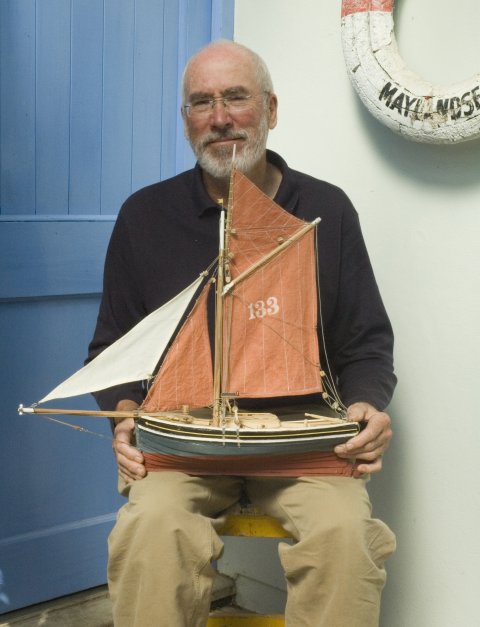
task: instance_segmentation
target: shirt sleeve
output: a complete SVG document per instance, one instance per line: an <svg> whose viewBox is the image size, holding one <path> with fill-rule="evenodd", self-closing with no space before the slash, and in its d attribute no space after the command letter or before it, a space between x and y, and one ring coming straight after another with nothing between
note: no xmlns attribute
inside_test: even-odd
<svg viewBox="0 0 480 627"><path fill-rule="evenodd" d="M135 256L123 207L114 227L107 251L104 270L103 291L99 312L93 338L89 346L86 363L93 359L127 332L147 314L138 287L139 278L136 269ZM131 400L141 404L144 397L143 382L139 381L120 385L93 393L101 410L113 410L119 401L125 399Z"/></svg>
<svg viewBox="0 0 480 627"><path fill-rule="evenodd" d="M348 200L349 210L344 212L341 230L338 280L336 306L327 331L327 350L332 359L333 369L336 374L341 398L347 406L358 401L366 401L382 411L391 400L396 383L393 367L393 331L379 292L361 230L357 213Z"/></svg>

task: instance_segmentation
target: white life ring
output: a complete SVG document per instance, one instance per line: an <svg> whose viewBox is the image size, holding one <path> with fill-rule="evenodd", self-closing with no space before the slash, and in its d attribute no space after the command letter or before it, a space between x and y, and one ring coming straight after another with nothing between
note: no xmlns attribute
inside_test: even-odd
<svg viewBox="0 0 480 627"><path fill-rule="evenodd" d="M350 78L357 93L371 113L379 120L393 130L411 140L429 143L451 143L474 139L480 136L480 73L468 80L445 86L438 86L424 80L409 69L399 54L394 32L393 11L395 0L342 0L342 40L346 64Z"/></svg>

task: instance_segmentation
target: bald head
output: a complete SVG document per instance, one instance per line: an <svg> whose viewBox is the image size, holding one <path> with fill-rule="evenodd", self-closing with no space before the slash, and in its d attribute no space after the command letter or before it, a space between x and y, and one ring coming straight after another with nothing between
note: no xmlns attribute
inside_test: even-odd
<svg viewBox="0 0 480 627"><path fill-rule="evenodd" d="M256 53L245 46L229 40L220 40L211 43L202 49L190 58L185 68L182 81L182 89L183 105L187 102L189 97L191 77L198 71L198 69L206 64L212 65L223 60L229 59L239 67L243 66L246 71L251 72L251 76L260 92L273 93L273 83L268 69L262 58Z"/></svg>

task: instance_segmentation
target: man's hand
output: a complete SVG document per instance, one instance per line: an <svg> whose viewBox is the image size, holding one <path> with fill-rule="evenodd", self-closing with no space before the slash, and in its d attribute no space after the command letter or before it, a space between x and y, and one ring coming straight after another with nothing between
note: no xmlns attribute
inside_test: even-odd
<svg viewBox="0 0 480 627"><path fill-rule="evenodd" d="M379 411L369 403L363 402L358 402L351 405L347 410L348 418L353 421L366 423L365 428L357 435L344 444L338 445L334 450L338 457L356 459L357 465L354 476L370 473L379 472L382 467L382 455L387 449L392 438L391 421L388 414ZM357 463L363 461L367 463Z"/></svg>
<svg viewBox="0 0 480 627"><path fill-rule="evenodd" d="M127 418L119 421L116 425L114 431L114 437L112 445L116 459L120 476L127 482L143 478L146 474L146 470L144 464L144 458L141 452L136 449L132 444L133 434L135 424L133 418ZM133 410L139 406L132 401L124 400L117 404L116 410L120 411L125 410Z"/></svg>

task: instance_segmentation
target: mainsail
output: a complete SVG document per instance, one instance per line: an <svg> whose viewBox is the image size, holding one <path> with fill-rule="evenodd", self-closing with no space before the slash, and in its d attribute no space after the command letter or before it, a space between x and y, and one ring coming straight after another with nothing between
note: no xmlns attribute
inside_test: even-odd
<svg viewBox="0 0 480 627"><path fill-rule="evenodd" d="M317 292L314 229L305 230L306 223L287 212L252 184L250 180L237 171L234 176L233 195L234 200L229 222L230 236L228 241L229 273L233 283L238 282L225 296L225 328L223 389L242 397L268 397L304 395L323 391L320 374L317 322ZM290 239L303 231L300 237L263 265L260 261ZM249 275L247 269L258 263L259 267Z"/></svg>
<svg viewBox="0 0 480 627"><path fill-rule="evenodd" d="M169 342L185 311L204 278L200 276L196 280L171 300L147 316L117 341L102 352L93 360L59 385L38 402L43 403L51 400L81 395L104 389L124 383L147 379L152 376L159 359Z"/></svg>
<svg viewBox="0 0 480 627"><path fill-rule="evenodd" d="M316 322L315 277L308 265L308 252L314 246L311 232L234 287L226 296L225 308L227 340L224 363L224 388L242 397L267 397L304 395L322 391Z"/></svg>

